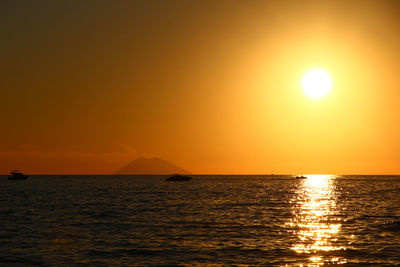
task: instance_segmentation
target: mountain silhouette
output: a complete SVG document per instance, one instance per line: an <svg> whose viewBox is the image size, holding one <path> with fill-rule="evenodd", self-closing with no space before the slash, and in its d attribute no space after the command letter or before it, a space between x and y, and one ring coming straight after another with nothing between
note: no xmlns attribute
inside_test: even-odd
<svg viewBox="0 0 400 267"><path fill-rule="evenodd" d="M190 174L190 172L179 167L172 163L167 161L160 158L137 158L128 164L117 171L116 170L115 174L162 174Z"/></svg>

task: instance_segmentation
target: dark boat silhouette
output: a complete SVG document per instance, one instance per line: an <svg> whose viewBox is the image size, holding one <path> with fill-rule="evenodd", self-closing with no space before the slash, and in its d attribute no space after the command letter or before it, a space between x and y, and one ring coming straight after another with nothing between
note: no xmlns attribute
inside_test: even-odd
<svg viewBox="0 0 400 267"><path fill-rule="evenodd" d="M166 181L190 181L192 178L193 177L187 176L176 174L174 175L173 175L167 178Z"/></svg>
<svg viewBox="0 0 400 267"><path fill-rule="evenodd" d="M30 176L24 174L18 170L13 170L12 172L11 170L11 175L9 176L8 177L9 180L25 180Z"/></svg>
<svg viewBox="0 0 400 267"><path fill-rule="evenodd" d="M294 177L297 179L307 179L307 177L302 175Z"/></svg>

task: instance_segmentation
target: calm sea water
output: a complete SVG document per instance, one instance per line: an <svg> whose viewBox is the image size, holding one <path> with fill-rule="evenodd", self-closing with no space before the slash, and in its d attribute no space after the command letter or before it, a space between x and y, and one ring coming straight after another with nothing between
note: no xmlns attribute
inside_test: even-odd
<svg viewBox="0 0 400 267"><path fill-rule="evenodd" d="M189 182L166 182L164 176L34 176L27 181L8 181L6 176L1 176L0 184L0 266L229 266L315 266L339 264L346 266L400 266L400 176L310 176L306 179L295 179L290 176L196 176Z"/></svg>

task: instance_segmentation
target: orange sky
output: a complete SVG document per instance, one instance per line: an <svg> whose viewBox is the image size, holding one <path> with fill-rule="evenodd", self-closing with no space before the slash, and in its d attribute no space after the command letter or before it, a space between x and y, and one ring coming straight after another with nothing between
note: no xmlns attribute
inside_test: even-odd
<svg viewBox="0 0 400 267"><path fill-rule="evenodd" d="M159 156L195 173L323 173L400 174L400 75L396 74L400 67L400 24L397 1L124 1L9 1L0 2L0 25L3 35L0 47L2 52L0 104L0 173L7 173L12 169L20 169L28 173L112 173L136 157ZM317 101L303 95L300 80L306 71L316 67L323 68L332 76L333 88L329 96Z"/></svg>

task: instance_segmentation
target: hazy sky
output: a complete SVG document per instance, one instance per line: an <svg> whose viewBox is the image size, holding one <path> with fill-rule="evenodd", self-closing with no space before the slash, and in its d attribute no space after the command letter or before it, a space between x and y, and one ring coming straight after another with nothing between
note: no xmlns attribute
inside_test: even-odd
<svg viewBox="0 0 400 267"><path fill-rule="evenodd" d="M195 173L372 173L391 174L400 173L400 23L398 1L124 1L36 1L2 0L0 4L1 53L0 174L16 168L29 173L111 173L136 157L161 157ZM317 102L304 95L301 88L301 78L310 68L323 68L331 75L333 82L332 93Z"/></svg>

